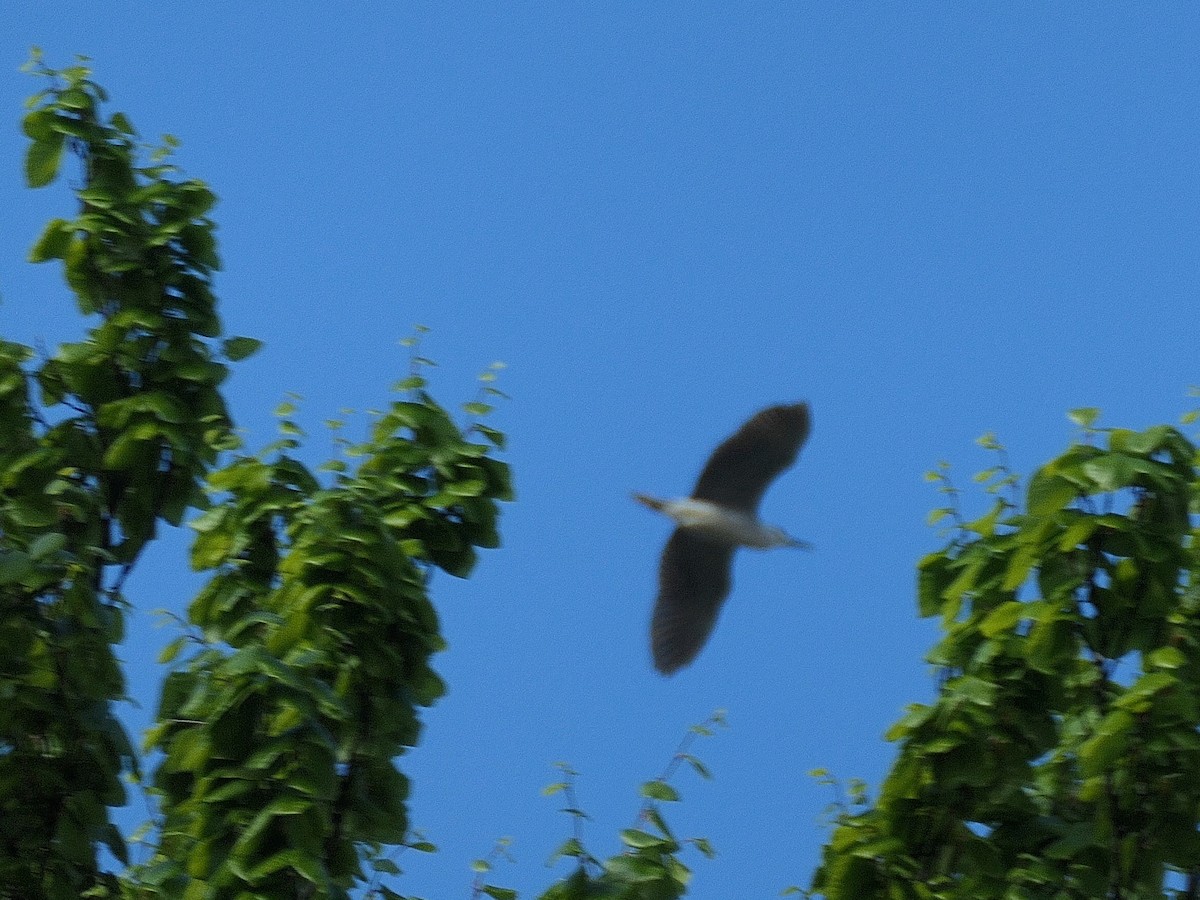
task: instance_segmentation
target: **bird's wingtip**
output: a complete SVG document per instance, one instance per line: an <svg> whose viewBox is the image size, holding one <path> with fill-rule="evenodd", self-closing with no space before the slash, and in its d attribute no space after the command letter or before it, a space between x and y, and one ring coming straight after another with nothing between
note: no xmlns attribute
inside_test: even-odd
<svg viewBox="0 0 1200 900"><path fill-rule="evenodd" d="M655 653L653 661L654 668L661 677L668 678L672 676L682 668L684 667L685 663L681 661L666 658L659 653Z"/></svg>

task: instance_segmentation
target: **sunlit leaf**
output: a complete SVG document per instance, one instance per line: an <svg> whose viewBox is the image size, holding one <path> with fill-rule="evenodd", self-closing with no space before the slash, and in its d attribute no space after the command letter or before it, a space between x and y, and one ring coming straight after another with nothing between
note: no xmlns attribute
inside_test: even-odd
<svg viewBox="0 0 1200 900"><path fill-rule="evenodd" d="M262 341L247 337L233 337L222 342L222 350L226 358L234 362L243 360L255 354L263 345Z"/></svg>
<svg viewBox="0 0 1200 900"><path fill-rule="evenodd" d="M65 142L65 135L57 133L32 142L26 151L25 164L26 183L32 188L40 188L49 184L57 177Z"/></svg>
<svg viewBox="0 0 1200 900"><path fill-rule="evenodd" d="M656 780L643 783L641 789L641 795L651 799L670 802L679 800L679 794L675 789L665 782L660 780Z"/></svg>
<svg viewBox="0 0 1200 900"><path fill-rule="evenodd" d="M1025 614L1025 604L1017 601L1008 601L998 606L989 613L980 624L980 630L986 637L991 638L1001 633L1010 631Z"/></svg>

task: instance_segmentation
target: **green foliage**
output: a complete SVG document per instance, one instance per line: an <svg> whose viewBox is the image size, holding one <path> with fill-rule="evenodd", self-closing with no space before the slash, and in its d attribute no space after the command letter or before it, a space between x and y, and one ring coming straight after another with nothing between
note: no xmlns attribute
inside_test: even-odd
<svg viewBox="0 0 1200 900"><path fill-rule="evenodd" d="M82 315L96 319L85 338L38 362L30 348L0 341L0 423L8 438L0 448L0 693L0 897L345 897L355 885L398 871L387 847L433 848L408 831L408 781L392 761L419 740L418 711L445 693L429 658L443 646L427 587L434 569L466 577L480 547L497 547L497 502L512 498L508 467L488 455L504 436L479 424L463 432L413 375L361 444L349 446L322 481L295 456L301 430L285 417L282 439L257 455L226 455L238 446L219 390L229 363L250 357L261 343L245 337L223 339L209 279L218 262L208 212L216 199L200 181L175 179L163 148L141 166L133 126L121 113L102 120L103 92L84 65L53 72L35 55L29 67L51 83L30 103L26 173L32 187L52 183L68 155L83 165L77 217L53 219L30 253L34 262L59 260ZM168 645L162 661L183 660L167 679L146 749L160 752L152 782L159 808L150 860L117 878L98 868L100 846L127 863L126 843L109 822L107 807L125 803L121 772L138 773L138 759L111 711L125 691L112 646L123 638L122 585L162 521L177 526L190 510L200 510L191 561L212 576L190 607L191 632ZM379 896L399 896L378 884Z"/></svg>
<svg viewBox="0 0 1200 900"><path fill-rule="evenodd" d="M391 762L419 740L418 707L431 705L445 690L428 661L443 645L426 587L433 567L465 577L474 563L476 547L497 545L495 501L512 497L506 466L486 456L487 446L469 442L432 398L419 389L394 402L376 421L369 441L352 448L358 468L335 473L326 487L290 452L296 440L287 437L259 456L239 456L210 476L214 505L192 525L199 532L191 554L194 567L215 573L190 607L190 620L202 633L201 649L167 681L158 719L146 742L166 755L154 778L166 811L160 850L147 870L171 885L205 884L214 897L249 890L256 896L291 896L301 880L310 883L317 896L341 897L364 877L362 859L377 860L381 847L406 842L408 781Z"/></svg>
<svg viewBox="0 0 1200 900"><path fill-rule="evenodd" d="M77 897L88 891L115 889L115 879L99 871L95 854L101 845L125 861L126 845L109 820L106 807L124 803L121 770L137 766L129 743L110 706L124 695L123 680L111 646L123 638L122 584L161 520L177 525L188 508L205 504L200 482L221 449L233 444L227 415L217 387L227 373L210 340L221 332L208 282L217 263L207 211L214 199L201 182L172 180L170 166L140 165L127 120L99 117L104 93L82 65L54 73L35 57L30 67L51 84L32 99L23 127L30 140L25 170L30 187L51 184L69 153L83 164L80 208L74 218L54 218L31 251L32 262L59 260L81 312L95 320L83 340L62 345L48 360L17 344L0 343L0 426L7 438L0 449L0 639L5 649L0 682L0 896Z"/></svg>
<svg viewBox="0 0 1200 900"><path fill-rule="evenodd" d="M678 791L669 783L682 764L687 764L703 777L709 777L707 770L688 750L698 737L711 735L715 725L724 725L724 711L717 711L708 720L692 727L661 774L656 778L642 785L641 794L645 800L633 826L619 833L625 851L602 862L584 848L583 825L588 816L579 808L574 789L577 774L564 764L558 765L565 779L550 785L543 792L548 795L564 793L568 804L562 811L572 818L574 832L551 857L550 864L565 858L575 860L574 872L541 895L541 900L675 900L685 894L692 872L679 860L679 853L689 844L710 859L716 854L704 838L678 839L665 822L659 803L679 801ZM476 882L476 897L481 891L481 882Z"/></svg>
<svg viewBox="0 0 1200 900"><path fill-rule="evenodd" d="M998 494L1016 484L1004 461L985 475L996 498L987 514L970 522L948 507L959 528L947 546L920 561L917 602L922 615L939 615L946 635L928 657L943 673L934 703L914 705L887 735L900 744L898 759L873 804L842 805L811 889L828 898L1159 898L1169 872L1195 886L1200 876L1200 619L1195 536L1189 512L1200 507L1200 475L1196 447L1174 428L1161 426L1142 432L1094 428L1098 412L1089 408L1072 414L1088 438L1036 472L1026 490L1024 511ZM932 478L956 499L944 468Z"/></svg>
<svg viewBox="0 0 1200 900"><path fill-rule="evenodd" d="M505 435L476 421L463 431L427 392L418 337L410 338L411 371L361 444L336 438L343 455L312 471L298 456L302 435L291 399L279 406L281 438L255 455L240 454L220 389L229 368L261 348L252 337L223 338L210 281L218 262L209 211L216 199L202 182L179 179L165 159L177 142L167 137L142 165L134 127L125 115L100 116L106 96L83 64L54 72L35 54L28 68L49 81L25 116L27 182L35 188L51 184L71 157L83 167L77 216L52 220L29 253L33 262L59 261L82 316L95 320L86 337L39 361L31 348L0 341L0 424L9 438L0 449L0 693L0 898L345 898L357 889L375 897L404 899L381 881L401 871L393 858L402 850L434 851L407 823L408 780L394 762L420 739L419 711L445 693L430 657L444 646L427 588L435 570L466 578L479 549L499 546L496 503L513 498L508 467L492 457ZM150 781L158 816L134 837L151 855L119 876L99 870L99 848L128 864L126 843L108 819L108 807L125 803L122 772L141 778L138 759L111 711L125 690L112 646L123 638L122 584L164 521L176 526L194 509L192 565L210 577L189 607L187 631L168 644L159 661L172 664L145 747L157 760ZM579 831L559 851L579 865L545 897L677 898L691 877L657 805L679 799L668 778L684 762L708 776L686 746L720 716L690 734L663 775L643 786L644 806L635 825L620 834L625 851L603 863L587 854ZM462 406L477 421L498 398L495 363L480 377L480 396ZM505 844L476 867L475 896L512 900L516 892L484 881ZM689 842L710 856L706 841Z"/></svg>

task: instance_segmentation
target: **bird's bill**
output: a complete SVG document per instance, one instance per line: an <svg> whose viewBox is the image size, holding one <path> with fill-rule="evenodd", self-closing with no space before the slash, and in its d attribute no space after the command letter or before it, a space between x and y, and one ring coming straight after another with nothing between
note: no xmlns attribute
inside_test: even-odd
<svg viewBox="0 0 1200 900"><path fill-rule="evenodd" d="M653 510L662 512L666 502L641 493L634 492L631 497L641 504Z"/></svg>

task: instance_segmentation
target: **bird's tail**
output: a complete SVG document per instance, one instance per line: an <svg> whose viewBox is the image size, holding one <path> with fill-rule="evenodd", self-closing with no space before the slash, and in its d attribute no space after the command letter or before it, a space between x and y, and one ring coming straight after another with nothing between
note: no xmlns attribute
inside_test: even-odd
<svg viewBox="0 0 1200 900"><path fill-rule="evenodd" d="M664 508L665 502L647 495L635 492L632 496L634 500L646 506L651 509L661 512Z"/></svg>

